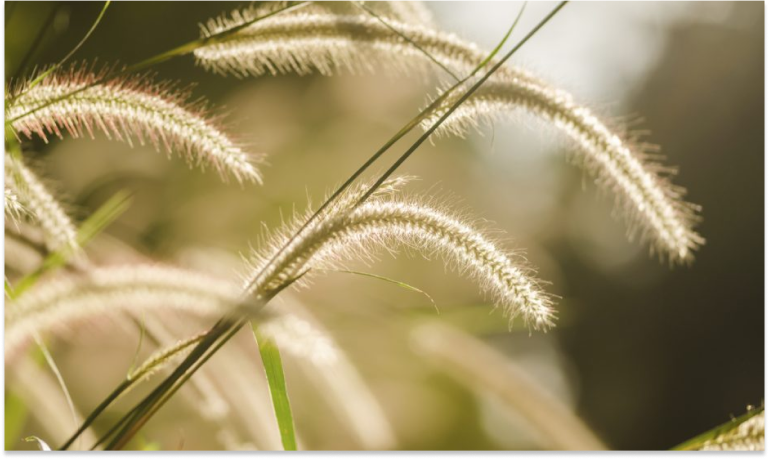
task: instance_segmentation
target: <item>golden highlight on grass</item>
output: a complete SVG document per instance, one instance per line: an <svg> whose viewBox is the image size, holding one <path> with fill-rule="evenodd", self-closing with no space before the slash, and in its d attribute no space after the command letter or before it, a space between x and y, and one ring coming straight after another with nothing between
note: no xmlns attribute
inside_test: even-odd
<svg viewBox="0 0 769 459"><path fill-rule="evenodd" d="M618 132L612 130L588 108L577 103L570 94L531 76L508 76L482 86L441 125L436 133L463 135L483 121L490 121L519 109L541 116L567 135L577 145L576 162L595 178L600 185L619 196L631 223L631 238L637 227L641 229L641 238L652 240L652 249L667 256L674 263L690 262L693 258L693 252L705 241L693 228L698 220L696 213L699 207L682 200L685 190L671 184L666 175L672 170L647 159L643 151ZM434 114L422 123L425 130L456 101L456 95L448 98Z"/></svg>
<svg viewBox="0 0 769 459"><path fill-rule="evenodd" d="M93 138L95 130L101 130L107 137L126 142L131 146L136 140L140 144L150 143L159 151L162 147L168 153L177 152L185 157L189 164L203 168L212 167L225 179L232 176L239 182L261 182L261 176L255 165L259 158L252 157L220 129L216 120L208 115L205 105L201 103L188 104L189 91L177 89L169 82L155 83L147 77L123 77L96 84L109 71L94 72L85 66L73 67L68 71L57 71L47 76L31 89L26 82L11 92L18 95L6 110L6 118L13 119L43 105L48 105L14 121L11 125L16 132L29 138L36 134L45 140L52 134L61 137L64 131L77 138L87 134ZM81 90L61 100L56 99L79 89Z"/></svg>
<svg viewBox="0 0 769 459"><path fill-rule="evenodd" d="M290 244L289 248L274 259L270 257L286 242L285 234L294 234L290 229L284 231L261 252L256 252L250 263L252 275L248 280L253 289L252 293L260 294L278 288L290 280L314 268L331 269L339 267L345 260L358 259L371 260L377 247L392 251L400 247L406 247L427 254L441 254L447 265L474 278L484 292L491 294L511 321L520 314L526 323L536 328L547 328L553 324L553 310L551 301L522 259L502 250L481 232L466 223L466 219L444 210L428 206L415 199L396 198L378 195L356 207L337 207L319 219Z"/></svg>
<svg viewBox="0 0 769 459"><path fill-rule="evenodd" d="M17 218L25 215L30 217L40 226L44 233L47 245L53 250L62 248L77 249L77 229L60 204L34 172L21 161L6 153L5 158L5 213Z"/></svg>

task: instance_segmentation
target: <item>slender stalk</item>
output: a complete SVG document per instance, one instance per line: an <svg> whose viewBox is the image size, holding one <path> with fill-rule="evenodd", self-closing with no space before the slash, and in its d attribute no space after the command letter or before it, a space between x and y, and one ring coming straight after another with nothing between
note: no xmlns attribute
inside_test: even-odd
<svg viewBox="0 0 769 459"><path fill-rule="evenodd" d="M27 66L30 60L42 42L46 34L54 20L63 3L58 3L53 6L49 14L35 38L16 69L16 70L12 79L16 80Z"/></svg>
<svg viewBox="0 0 769 459"><path fill-rule="evenodd" d="M102 19L112 1L108 0L105 3L100 13L86 34L81 40L65 57L35 78L29 85L29 86L24 92L28 91L41 82L46 76L50 74L62 65L73 55L79 50L92 34Z"/></svg>

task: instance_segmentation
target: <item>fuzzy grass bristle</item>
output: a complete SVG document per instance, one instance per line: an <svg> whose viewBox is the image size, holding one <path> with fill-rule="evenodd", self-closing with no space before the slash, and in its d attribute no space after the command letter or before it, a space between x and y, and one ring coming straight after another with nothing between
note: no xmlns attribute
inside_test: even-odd
<svg viewBox="0 0 769 459"><path fill-rule="evenodd" d="M341 70L357 73L368 73L384 70L402 72L430 69L433 64L424 56L426 51L443 65L458 70L470 70L483 61L486 55L474 45L452 34L438 31L432 28L391 18L384 19L361 13L337 14L319 9L306 9L273 16L257 22L224 39L196 50L195 55L199 65L217 73L239 76L289 73L308 74L316 71L324 75L330 75ZM202 36L208 37L242 25L260 16L262 10L246 9L228 16L210 20L202 29ZM415 42L424 52L415 47Z"/></svg>
<svg viewBox="0 0 769 459"><path fill-rule="evenodd" d="M250 293L261 294L279 287L294 278L315 268L332 269L349 260L356 259L371 260L377 248L394 251L399 247L405 247L424 253L440 253L448 265L474 278L484 292L491 294L511 320L520 314L526 323L536 328L547 328L553 324L553 312L551 297L543 292L538 281L530 275L531 270L518 258L502 250L481 232L466 223L466 219L441 209L422 204L419 199L407 199L387 195L375 197L357 206L338 208L311 226L276 256L270 256L285 244L289 230L285 230L271 241L263 251L254 253L247 284L253 287Z"/></svg>
<svg viewBox="0 0 769 459"><path fill-rule="evenodd" d="M105 79L111 70L94 71L84 65L71 67L69 71L53 72L32 88L27 81L11 92L11 105L6 109L6 119L13 120L11 124L16 133L31 138L34 134L47 141L49 134L61 137L66 130L72 137L93 136L96 130L102 131L106 136L133 145L134 141L142 145L148 142L158 150L164 149L167 153L178 152L192 165L204 168L212 167L225 179L232 176L239 182L261 182L261 176L255 164L260 160L251 156L222 131L203 103L185 103L189 96L189 90L179 90L169 82L155 83L147 76L121 77Z"/></svg>
<svg viewBox="0 0 769 459"><path fill-rule="evenodd" d="M480 88L452 113L436 131L437 135L464 135L481 124L522 110L545 119L572 140L577 148L573 155L575 162L595 178L598 184L619 197L630 223L630 236L640 227L643 239L651 240L651 249L665 255L673 263L689 263L693 258L693 254L705 241L693 228L699 220L697 206L683 201L682 197L685 191L671 184L668 177L670 169L648 159L642 150L623 134L612 129L588 108L577 103L571 95L527 74L517 77L507 77L489 82ZM428 129L462 95L460 91L447 98L433 114L422 122L423 129Z"/></svg>

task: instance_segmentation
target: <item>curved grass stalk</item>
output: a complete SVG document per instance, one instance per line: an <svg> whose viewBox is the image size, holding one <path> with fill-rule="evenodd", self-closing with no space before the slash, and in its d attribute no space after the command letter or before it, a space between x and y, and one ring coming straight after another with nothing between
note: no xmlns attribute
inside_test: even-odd
<svg viewBox="0 0 769 459"><path fill-rule="evenodd" d="M64 130L74 137L80 137L86 134L93 137L95 129L101 130L107 137L133 144L134 140L141 144L149 142L159 151L162 147L169 153L176 151L183 155L189 164L204 167L210 166L217 170L224 180L230 175L240 182L260 182L261 178L252 158L217 126L215 121L208 116L202 104L193 105L185 104L188 94L184 91L175 91L169 83L154 83L142 77L115 79L96 85L110 71L94 72L84 67L79 69L73 68L68 72L59 72L48 75L36 86L25 91L25 85L17 92L21 93L6 111L6 118L14 118L39 105L49 104L32 114L20 118L11 124L15 131L29 138L34 134L46 141L51 134L61 137ZM49 103L81 88L85 89L57 102Z"/></svg>
<svg viewBox="0 0 769 459"><path fill-rule="evenodd" d="M606 447L577 416L561 402L545 391L522 370L507 358L472 336L451 327L436 322L420 326L413 331L413 341L420 352L424 354L469 388L481 393L490 393L496 395L512 410L522 415L532 427L536 429L548 443L545 447L566 450L602 450Z"/></svg>
<svg viewBox="0 0 769 459"><path fill-rule="evenodd" d="M371 259L373 250L379 247L392 251L400 245L425 253L440 253L449 265L469 274L477 280L482 290L493 295L498 305L502 305L505 313L511 320L521 313L525 322L537 328L546 328L552 324L553 312L549 296L542 291L537 280L530 276L530 271L461 218L414 201L387 199L379 197L350 209L339 209L319 221L293 242L292 247L274 260L269 256L283 246L285 237L278 236L264 253L255 255L251 262L251 271L260 273L248 283L257 287L251 292L257 294L274 289L300 274L314 268L333 269L345 260L358 258Z"/></svg>
<svg viewBox="0 0 769 459"><path fill-rule="evenodd" d="M620 134L611 129L587 108L578 104L570 94L531 77L507 77L500 81L493 81L478 90L446 120L436 133L462 135L482 122L491 120L519 109L535 114L550 122L569 137L579 149L575 161L596 178L597 182L617 195L624 206L631 225L629 233L631 238L639 227L642 238L652 240L652 250L667 256L672 263L690 262L696 249L705 241L693 228L699 218L696 214L699 207L681 200L685 190L672 185L663 174L671 171L659 164L647 160L642 150ZM449 97L432 117L423 121L423 127L427 127L449 107L455 97Z"/></svg>
<svg viewBox="0 0 769 459"><path fill-rule="evenodd" d="M92 34L101 21L112 1L108 0L105 3L96 19L86 34L78 43L67 55L54 65L50 67L39 75L27 86L27 90L31 89L46 78L50 74L60 67L79 50ZM19 70L23 70L22 66Z"/></svg>
<svg viewBox="0 0 769 459"><path fill-rule="evenodd" d="M70 412L75 427L79 426L80 417L76 409L69 390L60 371L47 346L41 337L36 332L34 335L34 340L42 354L45 361L51 371L54 375L61 391L64 396ZM81 446L79 442L77 446Z"/></svg>
<svg viewBox="0 0 769 459"><path fill-rule="evenodd" d="M5 174L6 210L9 204L8 197L9 191L17 198L16 202L25 208L32 217L38 222L46 237L46 242L51 249L59 249L76 250L79 246L77 242L77 231L74 225L61 206L34 172L25 165L22 161L6 153L5 158Z"/></svg>
<svg viewBox="0 0 769 459"><path fill-rule="evenodd" d="M7 362L13 362L34 334L56 329L64 329L73 323L110 312L162 309L174 309L204 315L212 315L231 310L239 304L239 288L236 284L181 269L157 266L128 266L124 267L97 268L81 276L63 277L39 284L18 299L7 304L5 310L5 353Z"/></svg>

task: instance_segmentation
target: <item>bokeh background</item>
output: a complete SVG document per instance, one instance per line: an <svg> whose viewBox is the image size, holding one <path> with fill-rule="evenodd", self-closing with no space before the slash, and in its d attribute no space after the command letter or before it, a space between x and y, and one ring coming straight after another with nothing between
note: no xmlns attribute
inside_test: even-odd
<svg viewBox="0 0 769 459"><path fill-rule="evenodd" d="M634 121L680 171L674 181L688 190L687 199L703 206L701 232L707 240L692 266L672 268L649 255L647 247L627 241L625 224L613 216L612 197L600 195L587 176L564 161L569 146L556 132L528 118L499 123L465 139L448 138L424 145L400 171L420 177L408 190L440 197L504 230L512 248L523 248L560 300L558 326L546 334L508 327L500 313L491 311L472 283L422 257L385 255L375 264L355 268L408 282L433 296L441 314L422 296L372 279L331 273L295 295L337 339L370 386L393 425L400 449L487 449L538 448L519 419L498 411L495 401L463 385L421 357L410 344L408 322L428 318L448 322L476 334L524 368L573 409L611 449L667 449L763 402L764 374L764 181L764 7L762 3L701 2L570 3L520 51L513 61L539 73L612 119ZM206 98L226 116L228 130L269 156L263 186L224 185L214 174L189 169L180 159L104 139L25 142L25 146L81 219L121 188L134 193L133 205L93 247L94 256L105 263L124 262L141 257L205 269L226 264L258 239L262 226L275 227L296 207L303 210L310 196L316 204L330 188L342 181L422 107L436 82L410 76L372 76L224 78L205 72L187 55L155 67L158 78L196 84L193 95ZM130 64L198 37L197 24L242 4L224 2L116 2L75 59ZM6 80L59 60L80 40L102 7L98 2L6 2ZM112 325L51 343L78 408L85 414L118 382L136 352L137 327ZM428 2L438 25L491 49L502 36L522 5L517 2ZM179 398L147 426L140 440L167 449L216 449L224 446ZM357 448L331 421L317 393L288 368L298 430L307 448ZM544 2L529 5L510 43L515 42L555 5ZM17 68L53 7L56 16L26 69ZM41 424L32 413L25 418L22 435L38 434ZM29 449L35 445L10 441L11 448ZM396 146L393 155L408 147L408 139Z"/></svg>

